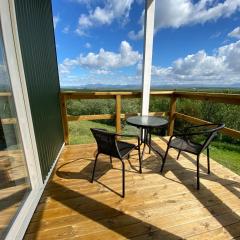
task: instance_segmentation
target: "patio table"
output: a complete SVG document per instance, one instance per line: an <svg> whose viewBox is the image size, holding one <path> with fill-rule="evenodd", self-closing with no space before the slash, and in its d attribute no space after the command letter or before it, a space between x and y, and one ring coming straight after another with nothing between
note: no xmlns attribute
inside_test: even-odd
<svg viewBox="0 0 240 240"><path fill-rule="evenodd" d="M149 148L149 154L151 151L151 149L155 152L162 158L163 158L162 154L160 152L153 148L151 141L151 134L153 129L156 128L165 128L168 124L168 120L165 119L161 117L149 116L134 116L136 117L131 117L127 118L126 122L130 125L134 126L140 129L141 129L141 144L143 143L144 145L141 158L141 163L144 157L144 154L146 146L150 147Z"/></svg>

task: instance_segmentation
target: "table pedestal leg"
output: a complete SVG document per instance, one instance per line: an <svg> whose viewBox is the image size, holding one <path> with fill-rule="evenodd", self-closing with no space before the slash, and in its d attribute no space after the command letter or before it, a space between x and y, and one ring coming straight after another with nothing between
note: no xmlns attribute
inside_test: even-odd
<svg viewBox="0 0 240 240"><path fill-rule="evenodd" d="M149 154L151 153L151 149L152 150L156 153L163 159L163 157L161 153L155 149L153 148L151 140L151 129L143 129L142 133L143 133L142 139L142 143L144 143L144 145L141 158L141 163L144 158L144 154L146 146L147 145L149 149Z"/></svg>

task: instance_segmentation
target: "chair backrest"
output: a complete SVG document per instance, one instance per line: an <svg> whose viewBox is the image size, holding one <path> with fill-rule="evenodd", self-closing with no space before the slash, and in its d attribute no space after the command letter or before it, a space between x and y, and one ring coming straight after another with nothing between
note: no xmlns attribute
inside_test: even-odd
<svg viewBox="0 0 240 240"><path fill-rule="evenodd" d="M210 125L206 125L204 126L208 128L207 129L203 131L203 133L206 137L206 139L204 143L202 145L202 149L201 151L205 150L209 145L214 138L217 134L218 131L225 127L225 124L208 124Z"/></svg>
<svg viewBox="0 0 240 240"><path fill-rule="evenodd" d="M120 155L119 151L117 147L116 140L116 135L115 133L111 133L104 129L92 128L90 129L97 143L98 147L98 152L101 153L112 156L117 158L121 158Z"/></svg>

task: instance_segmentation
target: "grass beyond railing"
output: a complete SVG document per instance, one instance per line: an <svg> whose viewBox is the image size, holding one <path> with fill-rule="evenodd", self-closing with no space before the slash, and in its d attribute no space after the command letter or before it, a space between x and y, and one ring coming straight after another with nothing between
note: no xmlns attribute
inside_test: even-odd
<svg viewBox="0 0 240 240"><path fill-rule="evenodd" d="M69 137L68 122L71 121L96 120L111 119L115 119L116 132L121 133L121 119L125 119L130 116L137 115L141 113L129 113L121 114L121 103L122 99L133 98L141 98L142 94L139 92L72 92L61 92L60 96L62 117L63 122L64 136L65 143L69 145ZM193 92L171 91L154 91L150 93L152 97L153 96L161 98L170 98L170 106L168 112L150 112L149 115L156 116L168 116L169 120L168 131L168 135L172 135L174 128L174 123L176 119L181 119L193 124L199 124L208 123L207 121L191 116L177 112L176 111L177 103L177 99L188 99L206 101L236 105L240 105L240 94L211 93L203 92ZM67 113L66 101L71 99L115 99L115 114L82 115L76 116L69 116ZM225 127L221 132L224 134L234 138L240 139L240 131Z"/></svg>

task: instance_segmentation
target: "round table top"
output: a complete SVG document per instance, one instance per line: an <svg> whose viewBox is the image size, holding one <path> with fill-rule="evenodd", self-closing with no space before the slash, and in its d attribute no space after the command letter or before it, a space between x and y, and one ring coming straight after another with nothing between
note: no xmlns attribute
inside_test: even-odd
<svg viewBox="0 0 240 240"><path fill-rule="evenodd" d="M136 116L134 117L130 117L126 120L128 124L138 127L149 128L154 128L165 127L168 123L169 122L165 119L160 117L148 116Z"/></svg>

